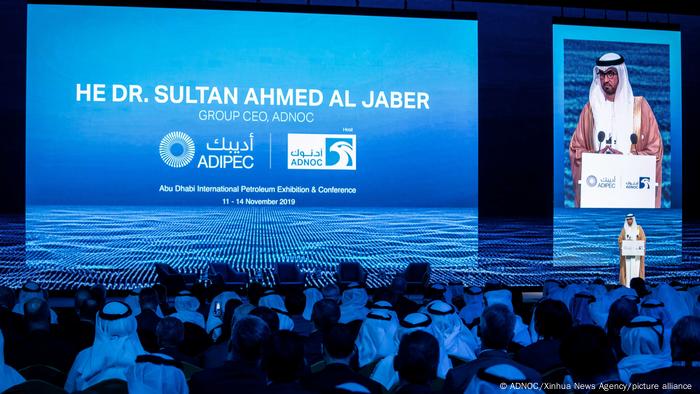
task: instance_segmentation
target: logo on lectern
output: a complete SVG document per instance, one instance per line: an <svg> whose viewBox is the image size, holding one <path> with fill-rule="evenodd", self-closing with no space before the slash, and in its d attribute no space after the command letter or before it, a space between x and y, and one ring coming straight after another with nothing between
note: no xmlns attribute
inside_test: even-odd
<svg viewBox="0 0 700 394"><path fill-rule="evenodd" d="M639 177L639 188L642 189L650 189L651 187L650 177Z"/></svg>
<svg viewBox="0 0 700 394"><path fill-rule="evenodd" d="M589 175L586 179L586 184L590 187L594 187L597 185L598 181L595 175Z"/></svg>

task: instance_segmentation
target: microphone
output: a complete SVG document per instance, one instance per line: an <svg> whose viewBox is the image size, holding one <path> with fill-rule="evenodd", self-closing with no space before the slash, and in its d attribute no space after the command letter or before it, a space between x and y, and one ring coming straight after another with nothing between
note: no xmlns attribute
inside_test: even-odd
<svg viewBox="0 0 700 394"><path fill-rule="evenodd" d="M630 139L632 146L632 153L636 154L637 153L636 149L636 145L638 141L638 138L635 132L630 135Z"/></svg>
<svg viewBox="0 0 700 394"><path fill-rule="evenodd" d="M600 131L597 136L597 137L599 144L599 148L598 152L599 154L602 148L602 142L604 141L605 137L605 133L604 131Z"/></svg>

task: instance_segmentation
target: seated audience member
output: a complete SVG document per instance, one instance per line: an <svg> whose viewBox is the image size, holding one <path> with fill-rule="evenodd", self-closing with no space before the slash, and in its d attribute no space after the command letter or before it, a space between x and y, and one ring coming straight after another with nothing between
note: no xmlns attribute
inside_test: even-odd
<svg viewBox="0 0 700 394"><path fill-rule="evenodd" d="M308 365L312 366L324 359L323 344L325 334L338 323L340 316L340 310L338 304L334 301L330 299L322 299L314 304L312 318L314 329L305 341L305 355ZM353 335L353 347L355 337Z"/></svg>
<svg viewBox="0 0 700 394"><path fill-rule="evenodd" d="M415 331L404 336L401 341L397 355L394 359L394 366L399 376L399 382L398 387L395 393L401 394L420 393L431 393L431 385L436 376L439 359L439 346L438 342L433 335L422 331Z"/></svg>
<svg viewBox="0 0 700 394"><path fill-rule="evenodd" d="M23 331L23 327L22 316L12 311L15 305L15 295L13 290L8 287L0 286L0 328L8 339L8 340L13 341L19 338L19 337Z"/></svg>
<svg viewBox="0 0 700 394"><path fill-rule="evenodd" d="M373 364L385 357L396 353L396 346L394 339L398 328L388 311L382 310L376 310L369 312L360 329L356 342L359 358L359 367L364 368L369 366L369 372L373 369Z"/></svg>
<svg viewBox="0 0 700 394"><path fill-rule="evenodd" d="M269 382L266 393L308 393L302 387L300 381L305 369L302 337L296 333L288 330L281 330L272 336L265 351L264 364L264 368Z"/></svg>
<svg viewBox="0 0 700 394"><path fill-rule="evenodd" d="M225 304L223 316L220 321L228 323L220 327L218 336L215 343L203 354L203 366L206 368L211 368L221 366L226 360L228 356L228 346L234 321L234 314L237 308L242 305L240 299L234 299L229 299Z"/></svg>
<svg viewBox="0 0 700 394"><path fill-rule="evenodd" d="M572 328L567 336L562 341L560 352L561 358L570 373L574 383L583 384L621 383L617 369L617 362L614 351L609 339L600 327L592 325L581 325Z"/></svg>
<svg viewBox="0 0 700 394"><path fill-rule="evenodd" d="M503 288L495 288L497 289L485 290L484 294L485 305L488 306L500 303L507 306L510 311L514 313L513 297L513 293L511 290ZM514 314L515 321L514 336L511 342L511 347L518 350L522 347L529 345L532 341L529 331L528 326L523 323L522 319L519 315Z"/></svg>
<svg viewBox="0 0 700 394"><path fill-rule="evenodd" d="M341 294L340 289L336 284L332 283L323 287L321 291L324 299L329 299L334 301L339 304L341 301Z"/></svg>
<svg viewBox="0 0 700 394"><path fill-rule="evenodd" d="M23 383L25 380L15 369L5 364L4 355L4 348L5 342L2 330L0 330L0 393L8 389L13 386Z"/></svg>
<svg viewBox="0 0 700 394"><path fill-rule="evenodd" d="M693 314L689 307L684 297L679 291L675 289L669 284L665 283L660 283L652 292L652 297L659 300L665 304L665 308L668 312L674 325L680 318Z"/></svg>
<svg viewBox="0 0 700 394"><path fill-rule="evenodd" d="M481 288L474 286L466 289L464 297L465 305L459 312L460 317L464 323L470 330L478 325L478 321L485 307L484 303L483 294Z"/></svg>
<svg viewBox="0 0 700 394"><path fill-rule="evenodd" d="M539 394L544 392L536 388L527 388L528 381L525 375L517 368L508 364L497 364L489 367L485 367L479 370L467 388L464 394Z"/></svg>
<svg viewBox="0 0 700 394"><path fill-rule="evenodd" d="M638 316L621 329L621 347L626 356L618 362L618 370L621 380L628 384L632 375L640 373L645 373L654 370L671 366L671 359L670 354L663 352L664 332L663 322L647 316Z"/></svg>
<svg viewBox="0 0 700 394"><path fill-rule="evenodd" d="M193 375L189 383L191 394L233 392L244 394L259 394L266 389L266 378L261 366L263 354L271 335L270 329L263 320L255 316L246 316L237 321L233 328L229 348L229 360L221 367L206 369Z"/></svg>
<svg viewBox="0 0 700 394"><path fill-rule="evenodd" d="M180 363L168 356L160 354L139 355L136 359L135 364L129 367L126 373L129 394L150 394L154 393L173 394L187 394L189 391L185 377L181 367Z"/></svg>
<svg viewBox="0 0 700 394"><path fill-rule="evenodd" d="M426 308L426 311L432 319L433 332L441 346L443 346L448 355L464 362L474 360L476 357L475 353L479 347L477 340L469 329L464 324L453 306L443 301L437 300L429 303Z"/></svg>
<svg viewBox="0 0 700 394"><path fill-rule="evenodd" d="M83 303L92 297L88 288L83 286L77 289L74 295L74 307L63 312L59 317L59 327L64 333L68 334L76 329L80 320L80 309Z"/></svg>
<svg viewBox="0 0 700 394"><path fill-rule="evenodd" d="M671 346L673 365L668 367L654 370L646 373L636 374L632 376L631 383L657 384L661 386L666 383L691 385L693 391L697 391L700 386L700 317L692 316L687 316L682 318L674 325L671 338Z"/></svg>
<svg viewBox="0 0 700 394"><path fill-rule="evenodd" d="M348 289L343 292L342 299L340 307L341 315L339 322L342 323L347 323L358 320L364 320L369 310L366 306L369 299L368 295L365 289L358 284L353 282L348 287Z"/></svg>
<svg viewBox="0 0 700 394"><path fill-rule="evenodd" d="M432 320L429 315L422 313L413 313L406 316L401 320L400 325L394 339L397 351L401 340L406 335L415 331L423 331L437 337L433 330ZM398 384L399 378L394 366L395 354L386 357L378 362L371 376L373 380L380 383L386 390L390 390ZM448 356L446 351L438 341L440 348L440 353L437 373L437 377L444 380L448 372L452 367L452 363Z"/></svg>
<svg viewBox="0 0 700 394"><path fill-rule="evenodd" d="M65 388L69 392L86 389L96 384L109 379L115 379L126 380L126 370L134 364L137 356L145 353L137 335L137 325L136 320L128 306L122 302L108 302L102 307L96 319L96 326L94 342L92 346L80 352L76 358L68 375Z"/></svg>
<svg viewBox="0 0 700 394"><path fill-rule="evenodd" d="M637 277L636 278L632 278L630 282L630 288L634 290L639 298L642 299L651 293L649 291L643 278Z"/></svg>
<svg viewBox="0 0 700 394"><path fill-rule="evenodd" d="M325 362L325 367L320 371L312 374L304 380L304 387L311 391L319 393L324 393L333 392L335 387L347 383L356 383L368 389L371 394L380 394L382 391L381 386L376 382L354 371L350 365L356 351L354 331L346 325L342 324L336 324L331 327L324 330L323 341L323 355ZM332 305L334 304L331 300L326 300Z"/></svg>
<svg viewBox="0 0 700 394"><path fill-rule="evenodd" d="M243 303L239 295L233 291L224 291L212 299L209 309L206 321L206 332L214 342L219 343L219 338L223 330L227 330L230 336L231 320L226 321L225 318L226 308L229 301L234 301L234 304L231 304L233 308L231 311ZM223 341L227 342L228 338Z"/></svg>
<svg viewBox="0 0 700 394"><path fill-rule="evenodd" d="M303 313L302 314L304 319L311 322L312 320L312 316L313 308L316 303L324 298L320 290L314 287L304 289L303 293L305 297L304 300L305 304ZM312 329L313 332L313 326Z"/></svg>
<svg viewBox="0 0 700 394"><path fill-rule="evenodd" d="M136 317L138 329L138 334L141 342L145 349L150 352L156 352L158 348L156 330L157 326L161 319L157 312L159 305L158 294L153 288L143 288L138 295L138 301L140 313Z"/></svg>
<svg viewBox="0 0 700 394"><path fill-rule="evenodd" d="M670 354L670 338L673 326L673 322L669 313L665 307L665 304L659 300L654 298L648 297L640 304L639 314L661 321L664 327L664 335L665 337L664 350Z"/></svg>
<svg viewBox="0 0 700 394"><path fill-rule="evenodd" d="M280 330L280 325L279 314L271 309L267 307L262 306L258 306L250 311L249 315L254 316L260 317L267 324L273 334Z"/></svg>
<svg viewBox="0 0 700 394"><path fill-rule="evenodd" d="M571 315L566 307L561 301L546 299L537 304L534 314L535 330L538 336L539 340L520 350L515 358L515 360L542 373L545 373L563 365L559 355L560 346L562 338L568 333L572 326L572 319Z"/></svg>
<svg viewBox="0 0 700 394"><path fill-rule="evenodd" d="M610 309L606 326L607 335L618 360L622 359L625 355L621 348L620 331L626 324L639 315L637 305L634 301L627 297L622 297L613 302Z"/></svg>
<svg viewBox="0 0 700 394"><path fill-rule="evenodd" d="M50 312L47 302L39 298L34 298L24 303L24 319L26 331L25 335L13 345L12 355L7 357L8 363L19 370L23 368L38 364L53 367L65 373L69 370L77 353L71 345L60 337L50 323ZM50 383L64 385L64 381Z"/></svg>
<svg viewBox="0 0 700 394"><path fill-rule="evenodd" d="M304 315L306 299L305 293L300 290L291 290L284 300L287 312L292 321L293 331L305 337L309 335L313 330L313 326L312 322L305 318Z"/></svg>
<svg viewBox="0 0 700 394"><path fill-rule="evenodd" d="M505 305L498 303L486 308L480 319L479 330L481 337L482 348L476 359L458 367L452 369L447 375L444 387L445 393L463 393L473 378L480 369L498 364L509 364L519 369L526 377L529 382L541 382L541 375L535 370L510 359L506 350L514 335L515 317L512 311Z"/></svg>
<svg viewBox="0 0 700 394"><path fill-rule="evenodd" d="M166 317L157 324L156 331L157 341L159 349L157 353L163 354L169 356L177 361L197 365L198 363L195 358L183 353L181 350L183 344L185 340L185 328L183 322L173 317Z"/></svg>
<svg viewBox="0 0 700 394"><path fill-rule="evenodd" d="M284 298L272 290L268 290L263 295L258 302L258 306L269 308L278 314L279 324L279 330L294 330L294 322L290 316L285 304Z"/></svg>
<svg viewBox="0 0 700 394"><path fill-rule="evenodd" d="M13 309L13 313L14 312L21 315L24 313L24 304L29 300L35 298L39 298L44 300L48 302L48 297L46 291L41 288L39 284L29 281L20 289L18 300ZM58 324L58 319L57 314L52 310L50 310L51 320L51 324Z"/></svg>
<svg viewBox="0 0 700 394"><path fill-rule="evenodd" d="M176 312L170 315L180 320L184 323L191 323L201 327L204 331L205 327L205 321L204 316L200 313L198 311L200 304L199 300L190 292L185 290L180 292L175 298L175 308Z"/></svg>
<svg viewBox="0 0 700 394"><path fill-rule="evenodd" d="M419 310L420 306L415 302L406 297L407 287L407 280L403 274L397 274L393 279L390 288L390 290L393 296L392 303L399 319L402 319L409 314L417 312Z"/></svg>

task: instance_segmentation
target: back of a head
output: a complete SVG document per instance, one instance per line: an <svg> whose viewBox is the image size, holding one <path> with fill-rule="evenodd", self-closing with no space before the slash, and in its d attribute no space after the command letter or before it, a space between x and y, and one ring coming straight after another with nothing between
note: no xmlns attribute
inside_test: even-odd
<svg viewBox="0 0 700 394"><path fill-rule="evenodd" d="M280 323L278 313L267 307L255 307L248 315L259 317L265 322L272 332L278 332Z"/></svg>
<svg viewBox="0 0 700 394"><path fill-rule="evenodd" d="M479 326L480 336L482 340L482 349L506 349L510 343L514 335L515 320L515 316L506 305L500 304L494 304L485 309L481 316Z"/></svg>
<svg viewBox="0 0 700 394"><path fill-rule="evenodd" d="M591 325L580 325L571 329L568 335L563 338L560 350L560 356L565 366L568 368L576 382L595 382L597 378L607 376L617 372L617 361L611 343L603 329L597 326Z"/></svg>
<svg viewBox="0 0 700 394"><path fill-rule="evenodd" d="M14 292L11 288L4 286L0 286L0 308L5 308L11 310L15 307L16 300Z"/></svg>
<svg viewBox="0 0 700 394"><path fill-rule="evenodd" d="M407 281L404 275L400 274L397 274L393 279L391 285L391 290L394 294L398 294L401 295L405 293L407 288Z"/></svg>
<svg viewBox="0 0 700 394"><path fill-rule="evenodd" d="M672 356L674 361L681 361L690 363L700 361L700 317L694 316L685 316L678 320L673 327L671 338L671 342Z"/></svg>
<svg viewBox="0 0 700 394"><path fill-rule="evenodd" d="M302 338L297 334L291 331L284 330L272 335L271 339L268 344L265 355L265 370L269 379L274 383L289 383L298 380L302 375L304 368L304 344Z"/></svg>
<svg viewBox="0 0 700 394"><path fill-rule="evenodd" d="M257 306L260 299L265 291L263 285L257 282L253 282L248 285L247 291L247 297L249 301L252 305Z"/></svg>
<svg viewBox="0 0 700 394"><path fill-rule="evenodd" d="M429 333L422 331L414 331L402 337L399 347L398 353L394 360L394 367L398 373L401 380L410 383L423 385L430 384L436 377L439 358L439 345L436 339Z"/></svg>
<svg viewBox="0 0 700 394"><path fill-rule="evenodd" d="M345 324L336 324L325 331L323 338L323 345L324 351L328 357L337 360L344 360L350 358L353 354L355 350L355 342L356 334L352 328Z"/></svg>
<svg viewBox="0 0 700 394"><path fill-rule="evenodd" d="M340 309L338 303L331 299L322 299L314 304L312 311L312 318L315 328L323 332L324 332L337 324L340 318Z"/></svg>
<svg viewBox="0 0 700 394"><path fill-rule="evenodd" d="M174 317L165 317L157 324L156 331L159 346L164 348L171 347L178 347L184 340L185 332L184 324L182 321Z"/></svg>
<svg viewBox="0 0 700 394"><path fill-rule="evenodd" d="M81 288L77 289L74 298L74 305L75 309L78 314L83 303L92 297L90 290L86 287L79 287Z"/></svg>
<svg viewBox="0 0 700 394"><path fill-rule="evenodd" d="M637 304L632 300L626 297L623 297L618 299L610 306L608 318L606 325L608 335L617 336L623 326L639 315Z"/></svg>
<svg viewBox="0 0 700 394"><path fill-rule="evenodd" d="M95 285L90 288L91 298L91 299L95 300L98 304L98 310L105 304L106 300L106 288L102 285Z"/></svg>
<svg viewBox="0 0 700 394"><path fill-rule="evenodd" d="M24 319L29 330L43 329L48 330L50 326L50 310L47 302L40 298L32 298L24 304Z"/></svg>
<svg viewBox="0 0 700 394"><path fill-rule="evenodd" d="M139 294L139 304L142 310L148 309L156 311L159 304L159 299L158 294L155 289L151 288L143 288Z"/></svg>
<svg viewBox="0 0 700 394"><path fill-rule="evenodd" d="M534 315L536 331L540 337L547 339L560 339L564 337L572 327L572 316L564 303L558 300L547 299L537 304Z"/></svg>
<svg viewBox="0 0 700 394"><path fill-rule="evenodd" d="M100 309L100 304L95 300L91 298L86 299L88 300L83 301L80 307L79 311L79 315L82 320L88 320L94 322L97 314Z"/></svg>
<svg viewBox="0 0 700 394"><path fill-rule="evenodd" d="M306 297L301 289L296 289L289 292L284 298L285 306L287 310L290 315L301 315L303 312L306 305Z"/></svg>
<svg viewBox="0 0 700 394"><path fill-rule="evenodd" d="M251 362L258 362L262 357L266 345L271 335L271 331L265 321L258 317L249 315L242 318L235 323L232 330L231 339L229 343L229 350L235 360L236 359Z"/></svg>
<svg viewBox="0 0 700 394"><path fill-rule="evenodd" d="M321 291L323 295L324 299L329 299L337 301L340 299L340 291L339 287L335 284L331 283L323 287Z"/></svg>

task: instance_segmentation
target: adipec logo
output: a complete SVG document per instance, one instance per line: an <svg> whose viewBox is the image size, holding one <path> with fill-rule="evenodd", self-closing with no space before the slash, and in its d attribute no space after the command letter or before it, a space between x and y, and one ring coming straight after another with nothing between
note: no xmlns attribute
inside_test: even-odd
<svg viewBox="0 0 700 394"><path fill-rule="evenodd" d="M185 133L180 131L173 131L162 138L159 149L160 155L164 163L173 168L180 168L188 165L194 157L195 153L195 146L191 137Z"/></svg>

